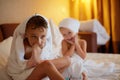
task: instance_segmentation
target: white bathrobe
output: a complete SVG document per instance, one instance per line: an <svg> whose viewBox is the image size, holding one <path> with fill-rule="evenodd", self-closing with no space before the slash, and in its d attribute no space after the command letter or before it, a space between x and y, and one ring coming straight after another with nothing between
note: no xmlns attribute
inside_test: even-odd
<svg viewBox="0 0 120 80"><path fill-rule="evenodd" d="M26 68L26 64L27 60L24 59L24 52L25 54L23 42L25 31L27 21L31 18L31 17L27 19L16 28L14 33L13 38L11 50L9 59L8 60L7 71L10 76L15 80L24 80L30 75L34 68L28 69ZM50 28L49 23L48 23L48 27L46 43L45 47L44 47L40 56L41 59L51 59L51 55L50 55L52 52L52 41L51 32ZM42 16L47 22L49 21L44 17ZM41 15L35 14L38 16L39 16ZM33 16L35 16L34 14Z"/></svg>

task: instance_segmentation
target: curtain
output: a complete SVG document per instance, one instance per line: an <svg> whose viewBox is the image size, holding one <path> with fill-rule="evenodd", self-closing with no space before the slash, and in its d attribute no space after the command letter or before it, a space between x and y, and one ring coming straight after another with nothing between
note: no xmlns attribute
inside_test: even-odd
<svg viewBox="0 0 120 80"><path fill-rule="evenodd" d="M103 25L110 36L110 41L105 45L106 47L106 52L113 53L120 53L120 20L119 22L120 16L120 0L70 0L70 16L79 20L85 20L94 19L98 19L102 25Z"/></svg>

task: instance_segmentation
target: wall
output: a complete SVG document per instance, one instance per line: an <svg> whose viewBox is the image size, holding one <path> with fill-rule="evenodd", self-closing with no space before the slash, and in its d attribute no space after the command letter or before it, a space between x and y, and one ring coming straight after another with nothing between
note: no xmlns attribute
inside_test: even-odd
<svg viewBox="0 0 120 80"><path fill-rule="evenodd" d="M70 16L69 5L69 0L0 0L0 24L4 23L21 22L29 16L31 16L33 14L38 13L43 15L47 17L48 18L52 18L56 24L58 24L60 20L61 20L66 17L69 17Z"/></svg>

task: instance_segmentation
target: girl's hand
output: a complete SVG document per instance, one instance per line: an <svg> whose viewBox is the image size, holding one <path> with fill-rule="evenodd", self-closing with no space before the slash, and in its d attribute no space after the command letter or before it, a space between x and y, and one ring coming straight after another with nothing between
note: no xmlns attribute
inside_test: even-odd
<svg viewBox="0 0 120 80"><path fill-rule="evenodd" d="M75 43L71 40L66 40L69 44L73 44Z"/></svg>
<svg viewBox="0 0 120 80"><path fill-rule="evenodd" d="M68 43L73 44L79 44L78 40L78 36L76 34L74 37L73 36L71 40L66 40Z"/></svg>

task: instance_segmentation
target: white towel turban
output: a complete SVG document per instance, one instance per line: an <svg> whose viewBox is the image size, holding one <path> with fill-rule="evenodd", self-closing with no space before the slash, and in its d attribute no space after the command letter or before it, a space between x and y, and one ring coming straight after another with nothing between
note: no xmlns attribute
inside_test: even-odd
<svg viewBox="0 0 120 80"><path fill-rule="evenodd" d="M78 20L71 18L66 18L64 19L59 23L59 27L61 27L69 29L76 33L78 33L80 26L80 22Z"/></svg>

